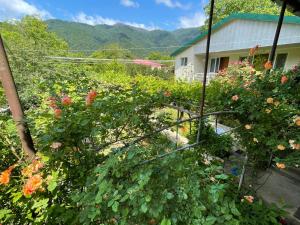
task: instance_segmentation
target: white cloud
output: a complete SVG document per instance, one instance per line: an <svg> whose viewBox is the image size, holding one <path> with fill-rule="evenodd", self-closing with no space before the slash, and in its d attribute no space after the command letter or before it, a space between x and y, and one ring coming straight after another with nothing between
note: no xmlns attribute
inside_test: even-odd
<svg viewBox="0 0 300 225"><path fill-rule="evenodd" d="M204 25L206 18L204 14L200 12L198 12L193 15L194 16L188 17L180 17L179 22L179 27L182 28L199 27L203 25Z"/></svg>
<svg viewBox="0 0 300 225"><path fill-rule="evenodd" d="M120 1L121 5L122 5L126 7L130 7L137 8L139 7L139 4L136 2L132 0L122 0Z"/></svg>
<svg viewBox="0 0 300 225"><path fill-rule="evenodd" d="M144 24L132 22L118 20L110 18L106 18L101 16L90 16L85 14L85 13L82 12L80 13L74 17L73 16L73 21L87 24L92 25L103 24L110 25L114 25L118 23L119 23L131 26L148 30L153 30L158 29L160 28L153 25L149 25L149 26Z"/></svg>
<svg viewBox="0 0 300 225"><path fill-rule="evenodd" d="M7 20L18 19L26 15L32 15L37 16L43 19L47 19L52 18L51 14L47 11L42 9L37 8L35 5L29 3L24 0L0 0L0 20Z"/></svg>
<svg viewBox="0 0 300 225"><path fill-rule="evenodd" d="M173 8L189 9L190 8L190 4L186 4L186 5L183 4L178 1L174 0L176 1L172 0L156 0L154 1L158 4L163 4L168 7Z"/></svg>

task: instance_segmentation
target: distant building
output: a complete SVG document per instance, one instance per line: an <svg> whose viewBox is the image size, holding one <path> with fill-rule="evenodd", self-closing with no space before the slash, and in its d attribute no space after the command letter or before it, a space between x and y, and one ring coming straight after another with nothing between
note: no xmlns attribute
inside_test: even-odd
<svg viewBox="0 0 300 225"><path fill-rule="evenodd" d="M133 63L135 64L147 66L152 68L153 69L160 69L162 68L162 64L148 60L139 59L135 59Z"/></svg>
<svg viewBox="0 0 300 225"><path fill-rule="evenodd" d="M244 60L248 55L250 48L259 45L259 55L256 55L255 62L256 67L262 67L267 60L273 41L279 17L274 15L258 14L234 14L219 22L212 27L212 31L208 72L208 80L213 79L216 74L221 70L227 68L228 64ZM203 33L198 36L171 54L176 57L175 66L175 78L190 81L197 80L201 81L203 77L207 37L207 33ZM300 63L300 18L293 16L286 16L283 23L278 44L274 65L275 68L279 68L290 69L295 65Z"/></svg>

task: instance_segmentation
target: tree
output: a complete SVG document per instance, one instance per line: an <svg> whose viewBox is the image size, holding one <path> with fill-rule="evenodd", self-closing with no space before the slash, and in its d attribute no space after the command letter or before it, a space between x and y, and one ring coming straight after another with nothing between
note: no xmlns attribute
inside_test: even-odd
<svg viewBox="0 0 300 225"><path fill-rule="evenodd" d="M49 31L46 23L35 17L29 16L25 16L21 21L7 22L0 23L0 32L2 36L12 70L21 99L26 104L25 109L27 104L36 104L35 91L37 91L37 87L40 80L44 79L54 73L53 65L48 62L46 56L63 56L67 54L68 44L63 40L57 37L55 33ZM3 94L0 98L1 105L6 103Z"/></svg>
<svg viewBox="0 0 300 225"><path fill-rule="evenodd" d="M213 24L214 24L234 13L246 13L267 14L278 15L280 12L280 7L275 3L269 0L216 0L215 2L214 13ZM210 0L209 2L205 7L205 12L208 18L210 7ZM287 12L286 11L286 15L291 15L291 13ZM207 25L207 20L206 23Z"/></svg>
<svg viewBox="0 0 300 225"><path fill-rule="evenodd" d="M91 57L105 59L133 59L134 57L133 53L127 49L122 48L119 44L115 43L104 46L103 48L102 48L92 53Z"/></svg>
<svg viewBox="0 0 300 225"><path fill-rule="evenodd" d="M150 53L149 54L147 58L150 60L173 60L171 59L173 58L168 55L163 54L162 52L155 51Z"/></svg>

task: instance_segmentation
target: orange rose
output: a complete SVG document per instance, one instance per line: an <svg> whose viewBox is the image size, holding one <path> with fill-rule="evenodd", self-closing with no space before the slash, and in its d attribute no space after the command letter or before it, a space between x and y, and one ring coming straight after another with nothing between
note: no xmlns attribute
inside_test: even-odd
<svg viewBox="0 0 300 225"><path fill-rule="evenodd" d="M59 119L60 117L61 119L62 110L57 108L55 109L54 110L54 114L55 118Z"/></svg>
<svg viewBox="0 0 300 225"><path fill-rule="evenodd" d="M21 172L23 176L28 177L32 177L33 174L38 172L39 170L39 169L43 168L44 164L41 162L37 160L34 160L31 164L24 168Z"/></svg>
<svg viewBox="0 0 300 225"><path fill-rule="evenodd" d="M281 169L285 169L286 168L285 164L281 163L276 163L277 168Z"/></svg>
<svg viewBox="0 0 300 225"><path fill-rule="evenodd" d="M49 104L49 106L54 109L57 108L56 99L55 97L50 97L48 98Z"/></svg>
<svg viewBox="0 0 300 225"><path fill-rule="evenodd" d="M233 97L232 95L232 101L236 101L240 98L239 97L238 95L234 95Z"/></svg>
<svg viewBox="0 0 300 225"><path fill-rule="evenodd" d="M284 76L281 77L281 84L284 84L288 82L288 77L284 75Z"/></svg>
<svg viewBox="0 0 300 225"><path fill-rule="evenodd" d="M43 182L41 175L37 174L38 175L35 175L28 179L26 183L23 188L23 193L25 196L29 196L31 195L38 190L41 186Z"/></svg>
<svg viewBox="0 0 300 225"><path fill-rule="evenodd" d="M170 97L171 96L171 92L169 91L165 91L164 94L165 97Z"/></svg>
<svg viewBox="0 0 300 225"><path fill-rule="evenodd" d="M63 97L62 97L61 101L62 105L67 106L71 105L72 104L72 100L69 96L65 96Z"/></svg>
<svg viewBox="0 0 300 225"><path fill-rule="evenodd" d="M250 49L249 54L250 56L254 56L255 53L259 47L257 44L255 47Z"/></svg>
<svg viewBox="0 0 300 225"><path fill-rule="evenodd" d="M10 176L12 171L15 167L15 165L14 165L12 166L11 166L0 174L0 184L5 185L7 185L10 181Z"/></svg>
<svg viewBox="0 0 300 225"><path fill-rule="evenodd" d="M250 195L248 196L244 196L244 199L248 201L249 203L253 203L254 199L254 197Z"/></svg>
<svg viewBox="0 0 300 225"><path fill-rule="evenodd" d="M269 70L273 68L272 62L271 61L267 61L264 66L266 70Z"/></svg>
<svg viewBox="0 0 300 225"><path fill-rule="evenodd" d="M92 90L88 93L88 94L86 98L86 105L88 106L92 105L92 104L97 96L97 92Z"/></svg>

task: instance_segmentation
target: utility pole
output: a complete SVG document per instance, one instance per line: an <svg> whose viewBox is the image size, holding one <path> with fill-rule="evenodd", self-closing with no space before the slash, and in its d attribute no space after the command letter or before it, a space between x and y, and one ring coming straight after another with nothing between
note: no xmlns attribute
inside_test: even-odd
<svg viewBox="0 0 300 225"><path fill-rule="evenodd" d="M20 100L12 74L9 64L7 56L1 35L0 36L0 78L10 109L13 118L16 124L17 129L25 155L27 155L32 160L35 156L35 151L34 146L30 132L24 119L24 115Z"/></svg>

